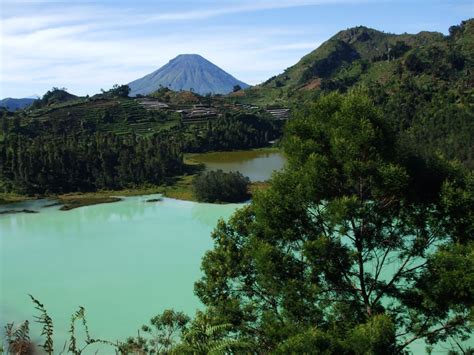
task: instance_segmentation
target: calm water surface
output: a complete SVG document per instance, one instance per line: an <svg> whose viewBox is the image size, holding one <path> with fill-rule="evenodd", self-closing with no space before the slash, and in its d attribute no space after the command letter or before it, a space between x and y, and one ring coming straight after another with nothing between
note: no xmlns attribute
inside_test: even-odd
<svg viewBox="0 0 474 355"><path fill-rule="evenodd" d="M190 159L205 164L207 170L215 170L220 169L226 172L233 171L240 171L244 176L248 176L251 181L264 181L269 179L274 171L281 170L285 163L286 159L283 154L276 150L262 150L243 151L221 152L217 152L192 155Z"/></svg>
<svg viewBox="0 0 474 355"><path fill-rule="evenodd" d="M183 311L191 315L202 305L193 293L194 282L201 276L200 265L204 253L212 247L211 233L219 218L228 218L241 204L216 205L166 199L153 203L144 202L155 196L127 197L122 202L85 207L65 212L58 210L59 206L50 206L54 201L43 200L0 206L0 210L35 210L41 212L36 214L0 214L0 333L6 321L32 320L35 311L27 294L32 295L44 303L55 323L55 346L60 348L67 338L70 317L80 304L85 307L92 337L114 340L136 334L138 328L152 317L167 308ZM225 152L196 155L196 160L205 164L211 170L240 171L254 181L261 181L269 179L273 171L281 169L286 159L277 151L251 151L247 152ZM38 334L39 327L33 325L33 334Z"/></svg>
<svg viewBox="0 0 474 355"><path fill-rule="evenodd" d="M61 346L66 338L70 315L81 305L85 307L93 337L101 337L113 340L136 334L137 329L152 316L170 307L191 314L201 305L193 293L193 284L200 276L200 261L206 250L212 247L211 232L219 218L228 218L240 204L221 205L203 204L167 199L154 203L145 202L150 196L127 198L120 202L80 208L65 212L59 211L57 207L41 208L39 214L22 214L0 215L0 327L7 321L31 320L35 312L28 296L29 292L45 304L53 319L58 332L56 339ZM23 204L22 208L35 209L45 204L34 200L33 205Z"/></svg>

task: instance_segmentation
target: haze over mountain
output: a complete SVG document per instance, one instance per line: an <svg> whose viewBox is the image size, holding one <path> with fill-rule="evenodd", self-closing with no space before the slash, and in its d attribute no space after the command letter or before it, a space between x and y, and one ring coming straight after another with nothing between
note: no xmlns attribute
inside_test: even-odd
<svg viewBox="0 0 474 355"><path fill-rule="evenodd" d="M249 85L237 79L209 61L201 56L196 54L183 54L177 56L168 63L159 69L147 75L128 84L131 90L130 95L135 96L139 94L145 95L153 92L157 90L161 87L167 87L175 91L186 90L191 90L199 94L204 95L209 93L216 94L226 94L232 91L235 85L239 85L242 88L247 88Z"/></svg>
<svg viewBox="0 0 474 355"><path fill-rule="evenodd" d="M4 107L5 108L9 111L14 111L22 109L32 104L36 99L37 98L5 98L1 100L0 101L0 107Z"/></svg>

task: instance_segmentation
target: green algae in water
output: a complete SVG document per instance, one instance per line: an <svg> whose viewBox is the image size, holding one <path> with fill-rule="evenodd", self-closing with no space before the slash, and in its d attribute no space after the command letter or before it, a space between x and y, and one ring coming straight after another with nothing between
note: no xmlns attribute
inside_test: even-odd
<svg viewBox="0 0 474 355"><path fill-rule="evenodd" d="M192 155L190 160L205 164L207 170L216 170L220 169L226 172L235 171L239 171L245 176L249 177L252 182L257 181L265 181L270 179L273 172L282 169L286 162L286 159L282 153L274 149L264 150L239 151L223 152L216 152Z"/></svg>

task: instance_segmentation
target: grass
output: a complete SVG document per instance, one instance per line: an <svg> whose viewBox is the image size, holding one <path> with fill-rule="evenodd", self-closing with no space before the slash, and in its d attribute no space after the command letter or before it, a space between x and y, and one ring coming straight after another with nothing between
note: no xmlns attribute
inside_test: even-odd
<svg viewBox="0 0 474 355"><path fill-rule="evenodd" d="M193 191L193 180L196 175L189 175L180 177L173 185L160 188L160 193L167 197L176 199L196 202L200 202L196 198ZM264 190L270 187L270 182L252 182L249 187L249 193L251 196L258 191Z"/></svg>
<svg viewBox="0 0 474 355"><path fill-rule="evenodd" d="M189 201L198 202L193 191L193 180L196 174L186 175L178 177L169 185L121 190L113 190L82 193L71 193L59 195L45 196L57 200L62 206L59 210L68 211L77 208L106 203L111 203L121 201L121 196L136 196L156 194L159 193L164 195L165 197ZM34 197L12 194L0 194L0 205L8 204L35 199ZM266 189L270 186L269 182L251 182L249 189L250 196L258 191Z"/></svg>
<svg viewBox="0 0 474 355"><path fill-rule="evenodd" d="M78 196L80 195L72 196L61 197L57 200L63 205L59 210L66 211L85 206L95 205L97 204L117 202L122 199L117 197L98 196L94 196L92 193L88 196Z"/></svg>
<svg viewBox="0 0 474 355"><path fill-rule="evenodd" d="M271 146L273 147L266 147L256 148L249 150L220 151L215 151L203 153L186 153L184 156L184 160L185 164L192 165L196 165L211 161L220 161L218 162L227 161L231 161L236 158L256 158L262 154L271 153L277 153L282 151L277 147Z"/></svg>
<svg viewBox="0 0 474 355"><path fill-rule="evenodd" d="M36 197L32 196L27 196L14 193L0 193L0 205L4 205L19 202L36 199Z"/></svg>
<svg viewBox="0 0 474 355"><path fill-rule="evenodd" d="M197 201L194 195L192 185L195 174L189 175L182 176L176 179L174 183L170 185L161 187L158 191L164 195L164 196L181 200L193 201Z"/></svg>
<svg viewBox="0 0 474 355"><path fill-rule="evenodd" d="M81 193L74 193L64 194L56 196L51 196L57 199L59 203L63 205L60 209L66 211L76 208L105 203L110 203L117 202L121 200L120 196L138 196L159 193L159 187L139 187L134 189L112 190L108 190L95 192Z"/></svg>
<svg viewBox="0 0 474 355"><path fill-rule="evenodd" d="M252 182L249 187L249 193L251 196L255 194L255 193L259 191L263 191L267 189L271 186L270 182L268 181L260 182L262 181L258 181L256 182Z"/></svg>
<svg viewBox="0 0 474 355"><path fill-rule="evenodd" d="M115 190L108 190L93 192L89 192L83 193L79 192L56 195L36 196L29 196L12 193L0 193L0 205L4 205L41 198L48 198L57 200L59 204L63 205L60 209L65 211L80 207L99 204L116 202L121 200L119 196L135 196L159 193L159 187L153 186L151 187L139 187L131 189Z"/></svg>

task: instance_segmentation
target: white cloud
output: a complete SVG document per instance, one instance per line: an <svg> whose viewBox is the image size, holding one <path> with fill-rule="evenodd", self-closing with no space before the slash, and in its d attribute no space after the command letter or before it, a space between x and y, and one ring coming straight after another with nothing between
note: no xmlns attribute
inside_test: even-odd
<svg viewBox="0 0 474 355"><path fill-rule="evenodd" d="M221 5L206 9L177 12L150 13L126 8L108 8L103 6L66 6L62 3L56 6L36 7L20 11L15 8L0 21L1 33L1 96L19 96L32 93L31 87L41 87L43 91L52 86L65 86L78 94L90 94L117 83L127 83L156 69L178 54L185 53L199 53L236 77L251 84L256 84L292 65L303 55L318 46L320 38L311 38L308 28L257 25L251 26L222 25L209 27L197 26L184 32L169 26L169 22L184 22L188 27L191 20L199 20L233 13L333 3L352 2L357 0L330 0L260 1L256 0Z"/></svg>
<svg viewBox="0 0 474 355"><path fill-rule="evenodd" d="M219 2L213 5L221 6L213 9L194 10L190 11L174 12L145 16L142 21L154 22L169 21L181 21L207 19L218 16L246 12L250 12L266 10L292 8L297 7L321 5L348 3L356 3L367 2L371 0L286 0L274 1L262 0L257 0L253 1L242 1L237 4L222 6L226 2Z"/></svg>

